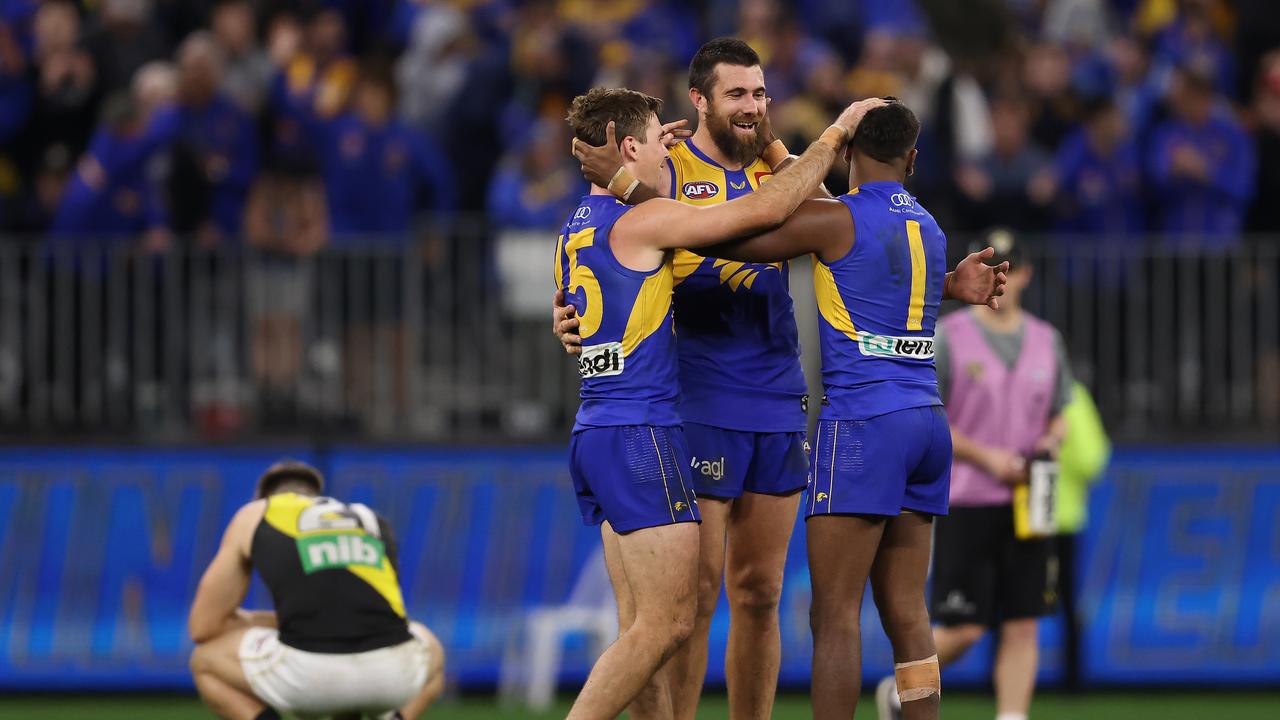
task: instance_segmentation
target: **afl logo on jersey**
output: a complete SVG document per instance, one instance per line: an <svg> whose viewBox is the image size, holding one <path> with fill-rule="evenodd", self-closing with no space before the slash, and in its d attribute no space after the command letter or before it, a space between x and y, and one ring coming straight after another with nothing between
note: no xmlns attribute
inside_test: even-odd
<svg viewBox="0 0 1280 720"><path fill-rule="evenodd" d="M714 183L707 181L693 181L683 184L682 193L687 199L696 200L709 199L716 196L719 192L719 187Z"/></svg>

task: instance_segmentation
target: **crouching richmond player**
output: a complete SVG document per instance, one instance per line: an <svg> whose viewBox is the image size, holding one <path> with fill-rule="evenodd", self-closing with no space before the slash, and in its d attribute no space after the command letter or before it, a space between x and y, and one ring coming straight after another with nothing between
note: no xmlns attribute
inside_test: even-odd
<svg viewBox="0 0 1280 720"><path fill-rule="evenodd" d="M189 630L196 647L190 662L196 686L203 701L220 717L238 720L278 718L284 712L301 718L335 716L416 719L443 690L443 651L438 640L422 624L407 621L396 570L396 548L387 522L365 506L322 497L323 479L317 470L303 463L283 462L272 466L259 480L255 500L239 509L225 532L221 546L199 584L190 615ZM239 608L256 568L273 597L275 612L249 612Z"/></svg>
<svg viewBox="0 0 1280 720"><path fill-rule="evenodd" d="M748 262L775 262L813 253L825 395L816 437L805 509L813 599L811 622L814 635L813 717L846 718L853 716L860 688L860 609L863 590L869 576L883 625L893 647L905 718L937 718L941 682L923 594L929 559L932 516L947 513L951 441L938 393L931 338L940 301L945 297L994 306L1003 291L1007 263L993 269L982 262L995 252L992 248L970 255L950 274L945 272L945 237L933 219L902 186L914 163L919 124L910 109L896 101L866 112L849 145L851 191L838 199L809 199L776 230L738 241L701 249L701 254Z"/></svg>
<svg viewBox="0 0 1280 720"><path fill-rule="evenodd" d="M602 542L619 609L620 637L597 661L568 717L573 718L614 718L629 705L632 718L672 717L670 691L656 671L691 633L696 605L699 512L686 469L689 463L680 427L676 352L672 326L673 252L758 233L779 224L816 188L865 111L884 102L875 100L853 104L799 159L756 192L720 205L699 208L661 197L631 208L615 199L607 188L593 185L558 238L554 267L555 281L580 318L582 398L570 444L570 468L584 522L602 525ZM661 101L626 89L595 89L573 101L568 118L576 139L596 145L605 143L607 123L614 120L623 167L633 184L657 185L667 155L658 118Z"/></svg>

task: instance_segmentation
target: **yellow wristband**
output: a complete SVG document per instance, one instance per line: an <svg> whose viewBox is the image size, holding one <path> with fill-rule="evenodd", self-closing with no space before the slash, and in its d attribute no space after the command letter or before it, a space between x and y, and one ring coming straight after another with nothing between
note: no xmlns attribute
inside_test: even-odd
<svg viewBox="0 0 1280 720"><path fill-rule="evenodd" d="M632 186L636 182L636 178L622 165L617 171L613 177L608 183L607 188L614 196L622 198Z"/></svg>

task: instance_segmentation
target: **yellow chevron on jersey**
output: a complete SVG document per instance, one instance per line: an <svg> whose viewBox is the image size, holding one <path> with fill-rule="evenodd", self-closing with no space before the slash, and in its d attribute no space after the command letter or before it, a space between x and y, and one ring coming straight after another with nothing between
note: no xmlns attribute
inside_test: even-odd
<svg viewBox="0 0 1280 720"><path fill-rule="evenodd" d="M684 421L749 432L793 432L803 430L806 423L802 400L806 387L799 361L798 335L788 288L788 264L745 263L705 257L680 249L673 257L674 313L677 329L683 416ZM698 206L709 206L740 198L756 190L773 175L770 166L758 157L742 169L727 169L708 157L691 138L669 151L670 196L680 202ZM763 386L760 378L774 379Z"/></svg>
<svg viewBox="0 0 1280 720"><path fill-rule="evenodd" d="M321 500L331 501L330 499L305 496L292 493L282 493L268 498L263 520L273 528L289 538L304 539L310 535L352 535L359 536L370 535L363 527L340 528L325 528L317 530L306 530L302 528L303 513ZM372 567L352 564L345 569L372 587L388 604L399 617L407 617L397 575L389 559L384 556L379 567Z"/></svg>

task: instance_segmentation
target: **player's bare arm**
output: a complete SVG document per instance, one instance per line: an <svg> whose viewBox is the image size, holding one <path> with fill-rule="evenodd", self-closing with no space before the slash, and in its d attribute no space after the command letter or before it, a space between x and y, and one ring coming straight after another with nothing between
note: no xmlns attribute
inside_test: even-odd
<svg viewBox="0 0 1280 720"><path fill-rule="evenodd" d="M250 550L253 534L265 511L266 500L257 500L242 507L233 518L226 531L216 555L200 580L189 616L189 633L194 643L203 643L237 628L257 624L274 624L274 613L252 613L240 610L240 605L247 593L251 579Z"/></svg>
<svg viewBox="0 0 1280 720"><path fill-rule="evenodd" d="M811 199L806 201L778 228L749 238L715 245L701 249L703 255L747 262L777 262L813 253L826 262L832 262L847 254L855 241L853 221L846 207L837 200ZM1004 262L997 266L988 266L985 261L994 255L994 248L989 247L968 256L945 276L943 298L997 308L999 296L1003 295L1010 263Z"/></svg>
<svg viewBox="0 0 1280 720"><path fill-rule="evenodd" d="M749 237L702 248L700 252L706 256L750 262L779 262L812 253L829 262L846 254L851 246L854 229L852 219L846 207L835 199L818 198L805 200L783 224L773 230Z"/></svg>

